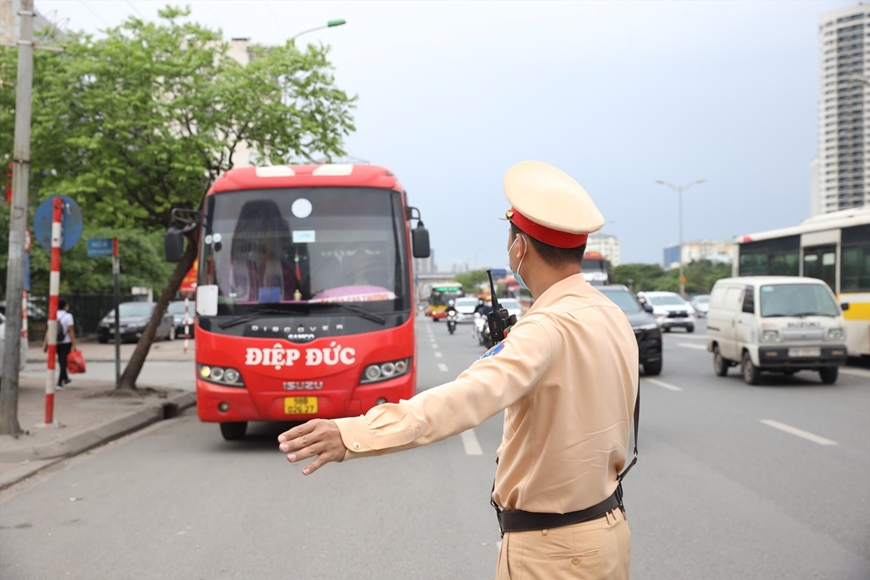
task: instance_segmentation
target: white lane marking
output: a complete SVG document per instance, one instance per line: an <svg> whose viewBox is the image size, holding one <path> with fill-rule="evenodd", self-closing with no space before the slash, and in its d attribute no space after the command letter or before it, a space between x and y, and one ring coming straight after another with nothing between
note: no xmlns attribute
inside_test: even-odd
<svg viewBox="0 0 870 580"><path fill-rule="evenodd" d="M677 346L694 349L707 351L707 349L706 345L702 345L687 343L678 343Z"/></svg>
<svg viewBox="0 0 870 580"><path fill-rule="evenodd" d="M436 358L442 358L443 355L442 354L440 351L436 351L434 354Z"/></svg>
<svg viewBox="0 0 870 580"><path fill-rule="evenodd" d="M448 372L449 369L448 369L447 365L443 363L439 363L438 366L439 370L443 372Z"/></svg>
<svg viewBox="0 0 870 580"><path fill-rule="evenodd" d="M644 378L643 380L651 383L666 389L674 391L680 391L683 389L681 388L662 381L655 379L648 378Z"/></svg>
<svg viewBox="0 0 870 580"><path fill-rule="evenodd" d="M866 378L870 378L870 372L865 371L858 369L846 369L841 367L839 372L844 374Z"/></svg>
<svg viewBox="0 0 870 580"><path fill-rule="evenodd" d="M699 335L693 335L686 333L671 333L664 336L669 336L674 339L689 340L702 340L706 341L708 337Z"/></svg>
<svg viewBox="0 0 870 580"><path fill-rule="evenodd" d="M836 445L836 442L800 429L772 420L766 419L768 420L761 420L762 423L785 432L805 439L821 445Z"/></svg>
<svg viewBox="0 0 870 580"><path fill-rule="evenodd" d="M466 454L469 455L482 455L482 450L473 429L466 430L460 434L462 439Z"/></svg>
<svg viewBox="0 0 870 580"><path fill-rule="evenodd" d="M502 541L498 541L497 543L496 541L496 545L500 552Z"/></svg>

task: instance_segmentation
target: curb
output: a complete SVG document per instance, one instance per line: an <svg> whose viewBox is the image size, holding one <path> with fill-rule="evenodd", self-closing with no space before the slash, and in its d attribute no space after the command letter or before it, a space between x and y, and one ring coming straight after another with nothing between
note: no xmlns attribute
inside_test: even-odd
<svg viewBox="0 0 870 580"><path fill-rule="evenodd" d="M145 362L195 362L193 358L159 358L149 357ZM104 363L109 362L114 363L116 358L103 357L101 358L87 358L85 363L95 362ZM45 366L47 362L45 358L26 358L26 364L39 364ZM129 364L129 359L121 359L120 363L124 365Z"/></svg>
<svg viewBox="0 0 870 580"><path fill-rule="evenodd" d="M25 469L9 478L0 481L0 489L4 489L29 477L41 470L63 459L71 457L165 419L175 417L180 411L195 405L197 395L193 392L185 392L168 398L158 404L153 404L92 427L66 438L30 447L4 452L0 451L0 463L16 463L34 460L38 461L53 460L29 469Z"/></svg>

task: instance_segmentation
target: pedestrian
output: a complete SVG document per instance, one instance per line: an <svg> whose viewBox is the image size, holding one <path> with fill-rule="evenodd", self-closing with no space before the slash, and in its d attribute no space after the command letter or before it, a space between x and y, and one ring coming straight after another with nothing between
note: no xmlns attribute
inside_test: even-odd
<svg viewBox="0 0 870 580"><path fill-rule="evenodd" d="M62 298L58 299L57 322L57 337L56 348L58 360L59 372L58 382L55 388L62 389L71 382L68 375L67 362L68 356L71 351L75 349L75 344L74 317L69 311L69 305L66 299ZM46 333L43 343L43 351L47 353L48 347L48 333Z"/></svg>
<svg viewBox="0 0 870 580"><path fill-rule="evenodd" d="M585 190L567 174L547 163L528 161L513 166L504 177L504 191L512 207L505 214L510 223L509 262L516 279L536 300L528 312L513 326L505 340L492 348L455 380L398 403L379 405L362 417L310 421L279 435L279 448L291 463L315 457L302 471L309 475L328 462L379 455L432 443L460 433L505 410L504 427L491 498L503 533L496 578L551 579L567 578L626 579L629 575L630 535L622 500L621 478L635 461L628 464L631 422L638 422L638 347L630 324L619 308L582 278L581 267L588 234L601 229L605 221Z"/></svg>

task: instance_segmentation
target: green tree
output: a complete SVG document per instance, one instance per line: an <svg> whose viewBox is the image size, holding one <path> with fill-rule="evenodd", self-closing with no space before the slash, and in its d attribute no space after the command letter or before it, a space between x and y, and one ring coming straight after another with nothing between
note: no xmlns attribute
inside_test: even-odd
<svg viewBox="0 0 870 580"><path fill-rule="evenodd" d="M679 292L679 270L676 268L665 270L657 264L631 263L633 264L622 264L614 268L614 279L616 284L631 285L634 292L647 291L662 291ZM709 293L714 283L722 278L731 276L731 265L714 262L707 260L700 260L686 264L684 269L687 280L686 287L687 294L692 295Z"/></svg>
<svg viewBox="0 0 870 580"><path fill-rule="evenodd" d="M481 283L488 283L488 277L485 270L474 270L471 271L455 275L454 278L457 282L461 283L465 294L477 294Z"/></svg>
<svg viewBox="0 0 870 580"><path fill-rule="evenodd" d="M104 39L82 36L70 42L64 54L37 59L34 78L33 131L33 198L35 202L57 193L75 198L88 222L113 232L137 228L160 233L169 225L172 208L199 208L208 187L222 173L234 166L234 156L240 147L252 148L262 162L281 163L343 154L342 141L354 128L350 114L355 99L335 87L326 46L311 46L301 53L291 41L281 47L252 47L252 61L245 67L229 57L220 32L186 21L190 9L166 7L155 24L132 17L119 26L106 30ZM122 376L120 387L133 390L162 314L196 257L195 232L191 232L185 256L163 283L155 313ZM9 103L14 101L14 68L3 64L0 85L0 151L12 152Z"/></svg>
<svg viewBox="0 0 870 580"><path fill-rule="evenodd" d="M121 265L120 283L122 293L128 294L133 286L162 288L175 266L155 257L162 255L162 232L137 229L118 229L99 226L86 222L82 235L82 240L70 250L62 254L60 294L73 292L92 293L111 293L114 287L111 258L88 258L85 239L119 237ZM30 253L31 294L47 296L49 291L50 252L34 240ZM0 244L0 296L5 296L8 245ZM9 205L0 204L0 239L8 239L9 219Z"/></svg>

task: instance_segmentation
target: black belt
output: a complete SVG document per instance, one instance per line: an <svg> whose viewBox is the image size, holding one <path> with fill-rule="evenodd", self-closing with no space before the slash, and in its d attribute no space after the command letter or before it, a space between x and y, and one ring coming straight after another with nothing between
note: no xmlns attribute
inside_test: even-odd
<svg viewBox="0 0 870 580"><path fill-rule="evenodd" d="M619 484L616 491L607 499L589 508L564 514L527 512L519 510L497 510L497 514L501 533L550 529L577 524L598 519L605 516L605 514L618 508L623 509L621 484Z"/></svg>
<svg viewBox="0 0 870 580"><path fill-rule="evenodd" d="M634 452L632 461L617 477L618 485L613 495L598 504L586 509L563 514L527 512L519 510L502 510L491 497L495 487L495 480L490 498L490 502L496 512L502 536L507 532L526 531L549 529L572 525L600 518L609 512L618 507L624 511L621 481L637 461L638 455L637 439L638 439L640 407L640 382L638 388L634 413Z"/></svg>

